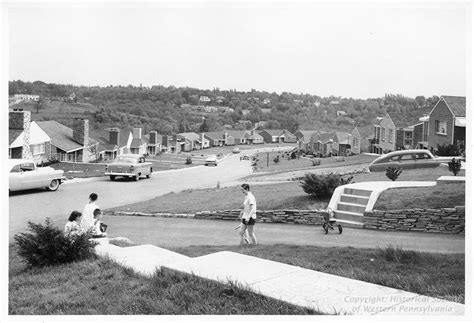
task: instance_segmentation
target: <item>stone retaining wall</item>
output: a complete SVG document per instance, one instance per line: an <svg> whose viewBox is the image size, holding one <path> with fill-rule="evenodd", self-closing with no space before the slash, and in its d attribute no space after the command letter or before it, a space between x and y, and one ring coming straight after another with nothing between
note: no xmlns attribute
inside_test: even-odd
<svg viewBox="0 0 474 323"><path fill-rule="evenodd" d="M275 210L261 211L257 210L257 222L278 223L292 223L297 224L320 225L323 223L323 217L324 211L320 210ZM161 213L152 213L130 212L119 211L107 212L106 215L119 216L142 216L161 217L184 218L204 219L221 220L227 220L240 221L240 209L237 210L209 211L200 212L193 214L183 214Z"/></svg>
<svg viewBox="0 0 474 323"><path fill-rule="evenodd" d="M377 210L365 212L363 218L364 228L391 231L415 231L424 232L447 233L465 233L465 206L457 206L453 208L429 209L418 209L418 208L402 210L386 210L388 211Z"/></svg>

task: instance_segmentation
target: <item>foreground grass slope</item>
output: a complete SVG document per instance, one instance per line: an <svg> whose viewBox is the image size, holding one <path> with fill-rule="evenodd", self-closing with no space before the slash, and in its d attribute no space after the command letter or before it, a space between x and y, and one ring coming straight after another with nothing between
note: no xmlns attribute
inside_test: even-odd
<svg viewBox="0 0 474 323"><path fill-rule="evenodd" d="M9 285L9 314L61 314L65 315L92 314L140 315L145 314L204 314L213 315L258 314L275 315L294 314L298 315L317 314L313 311L261 296L235 285L225 285L168 270L162 270L150 278L145 278L106 259L100 259L41 269L26 269L16 254L15 247L10 247ZM374 250L347 248L316 248L312 246L261 245L250 248L219 246L192 246L173 250L193 257L224 250L232 251L299 266L310 269L369 282L457 302L464 303L464 255L438 255L406 251L395 248L389 248L382 250Z"/></svg>

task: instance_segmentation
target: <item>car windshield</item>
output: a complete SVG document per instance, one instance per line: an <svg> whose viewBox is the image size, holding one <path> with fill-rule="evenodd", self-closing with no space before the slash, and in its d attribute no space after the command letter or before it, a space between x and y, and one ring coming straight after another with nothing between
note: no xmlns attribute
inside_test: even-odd
<svg viewBox="0 0 474 323"><path fill-rule="evenodd" d="M136 161L136 159L132 157L127 157L121 156L123 157L118 157L117 162L122 163L135 163Z"/></svg>

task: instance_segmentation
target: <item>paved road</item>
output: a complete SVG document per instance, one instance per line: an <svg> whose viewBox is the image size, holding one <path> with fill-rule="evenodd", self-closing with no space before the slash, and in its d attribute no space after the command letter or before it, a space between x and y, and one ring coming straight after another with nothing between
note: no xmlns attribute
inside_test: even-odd
<svg viewBox="0 0 474 323"><path fill-rule="evenodd" d="M41 222L47 217L51 217L54 223L63 226L72 210L82 211L90 193L95 191L99 196L98 205L103 209L151 199L170 192L177 192L187 189L216 187L218 181L224 185L228 182L232 182L251 173L250 161L240 161L239 154L234 154L228 156L221 161L217 167L211 166L198 166L186 169L158 172L154 173L151 179L142 179L138 182L122 179L112 182L106 177L72 180L62 185L58 191L52 192L41 190L36 190L14 193L9 198L9 230L10 238L15 234L26 229L28 221Z"/></svg>
<svg viewBox="0 0 474 323"><path fill-rule="evenodd" d="M344 228L341 235L331 231L326 236L320 226L286 224L268 223L257 223L255 230L259 243L268 245L279 244L306 245L329 247L333 246L342 247L367 248L371 249L390 245L403 247L405 249L428 252L445 253L464 253L464 235L403 232L391 232L348 228ZM160 218L133 216L105 216L104 221L109 225L110 237L126 237L136 244L151 244L165 248L170 247L181 247L193 245L237 245L239 241L238 233L234 228L238 225L238 221L205 220L178 218ZM147 230L143 230L145 226Z"/></svg>

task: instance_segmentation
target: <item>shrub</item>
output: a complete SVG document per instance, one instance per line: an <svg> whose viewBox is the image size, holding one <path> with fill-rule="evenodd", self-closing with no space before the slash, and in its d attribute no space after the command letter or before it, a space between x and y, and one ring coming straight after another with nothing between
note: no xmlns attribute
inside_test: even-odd
<svg viewBox="0 0 474 323"><path fill-rule="evenodd" d="M437 155L442 156L460 156L461 154L459 150L455 145L449 144L447 145L438 145L437 148Z"/></svg>
<svg viewBox="0 0 474 323"><path fill-rule="evenodd" d="M279 163L280 159L279 155L278 155L273 159L274 163L277 163L275 164Z"/></svg>
<svg viewBox="0 0 474 323"><path fill-rule="evenodd" d="M331 197L334 191L338 186L347 184L351 183L353 178L352 176L346 179L344 179L341 175L332 173L325 175L319 175L311 173L306 173L304 177L300 183L305 193L309 194L314 197Z"/></svg>
<svg viewBox="0 0 474 323"><path fill-rule="evenodd" d="M191 156L187 156L186 159L185 164L188 165L192 164L192 157Z"/></svg>
<svg viewBox="0 0 474 323"><path fill-rule="evenodd" d="M460 172L461 168L461 161L460 159L456 160L455 158L451 158L453 159L448 163L449 169L454 175L455 176Z"/></svg>
<svg viewBox="0 0 474 323"><path fill-rule="evenodd" d="M311 159L313 167L314 166L319 166L321 164L321 160L319 159Z"/></svg>
<svg viewBox="0 0 474 323"><path fill-rule="evenodd" d="M395 262L403 264L416 264L420 262L421 258L421 253L414 251L409 250L405 250L400 247L394 247L390 245L384 249L379 247L378 250L379 255L383 257L386 261Z"/></svg>
<svg viewBox="0 0 474 323"><path fill-rule="evenodd" d="M94 247L98 244L94 241L90 240L90 234L83 234L72 236L66 236L63 231L53 225L50 218L47 218L44 225L28 222L29 229L30 233L21 233L13 236L18 246L18 254L25 262L31 266L39 267L62 264L95 257Z"/></svg>
<svg viewBox="0 0 474 323"><path fill-rule="evenodd" d="M388 167L386 170L386 175L390 180L395 181L399 176L402 172L402 169L395 167Z"/></svg>

